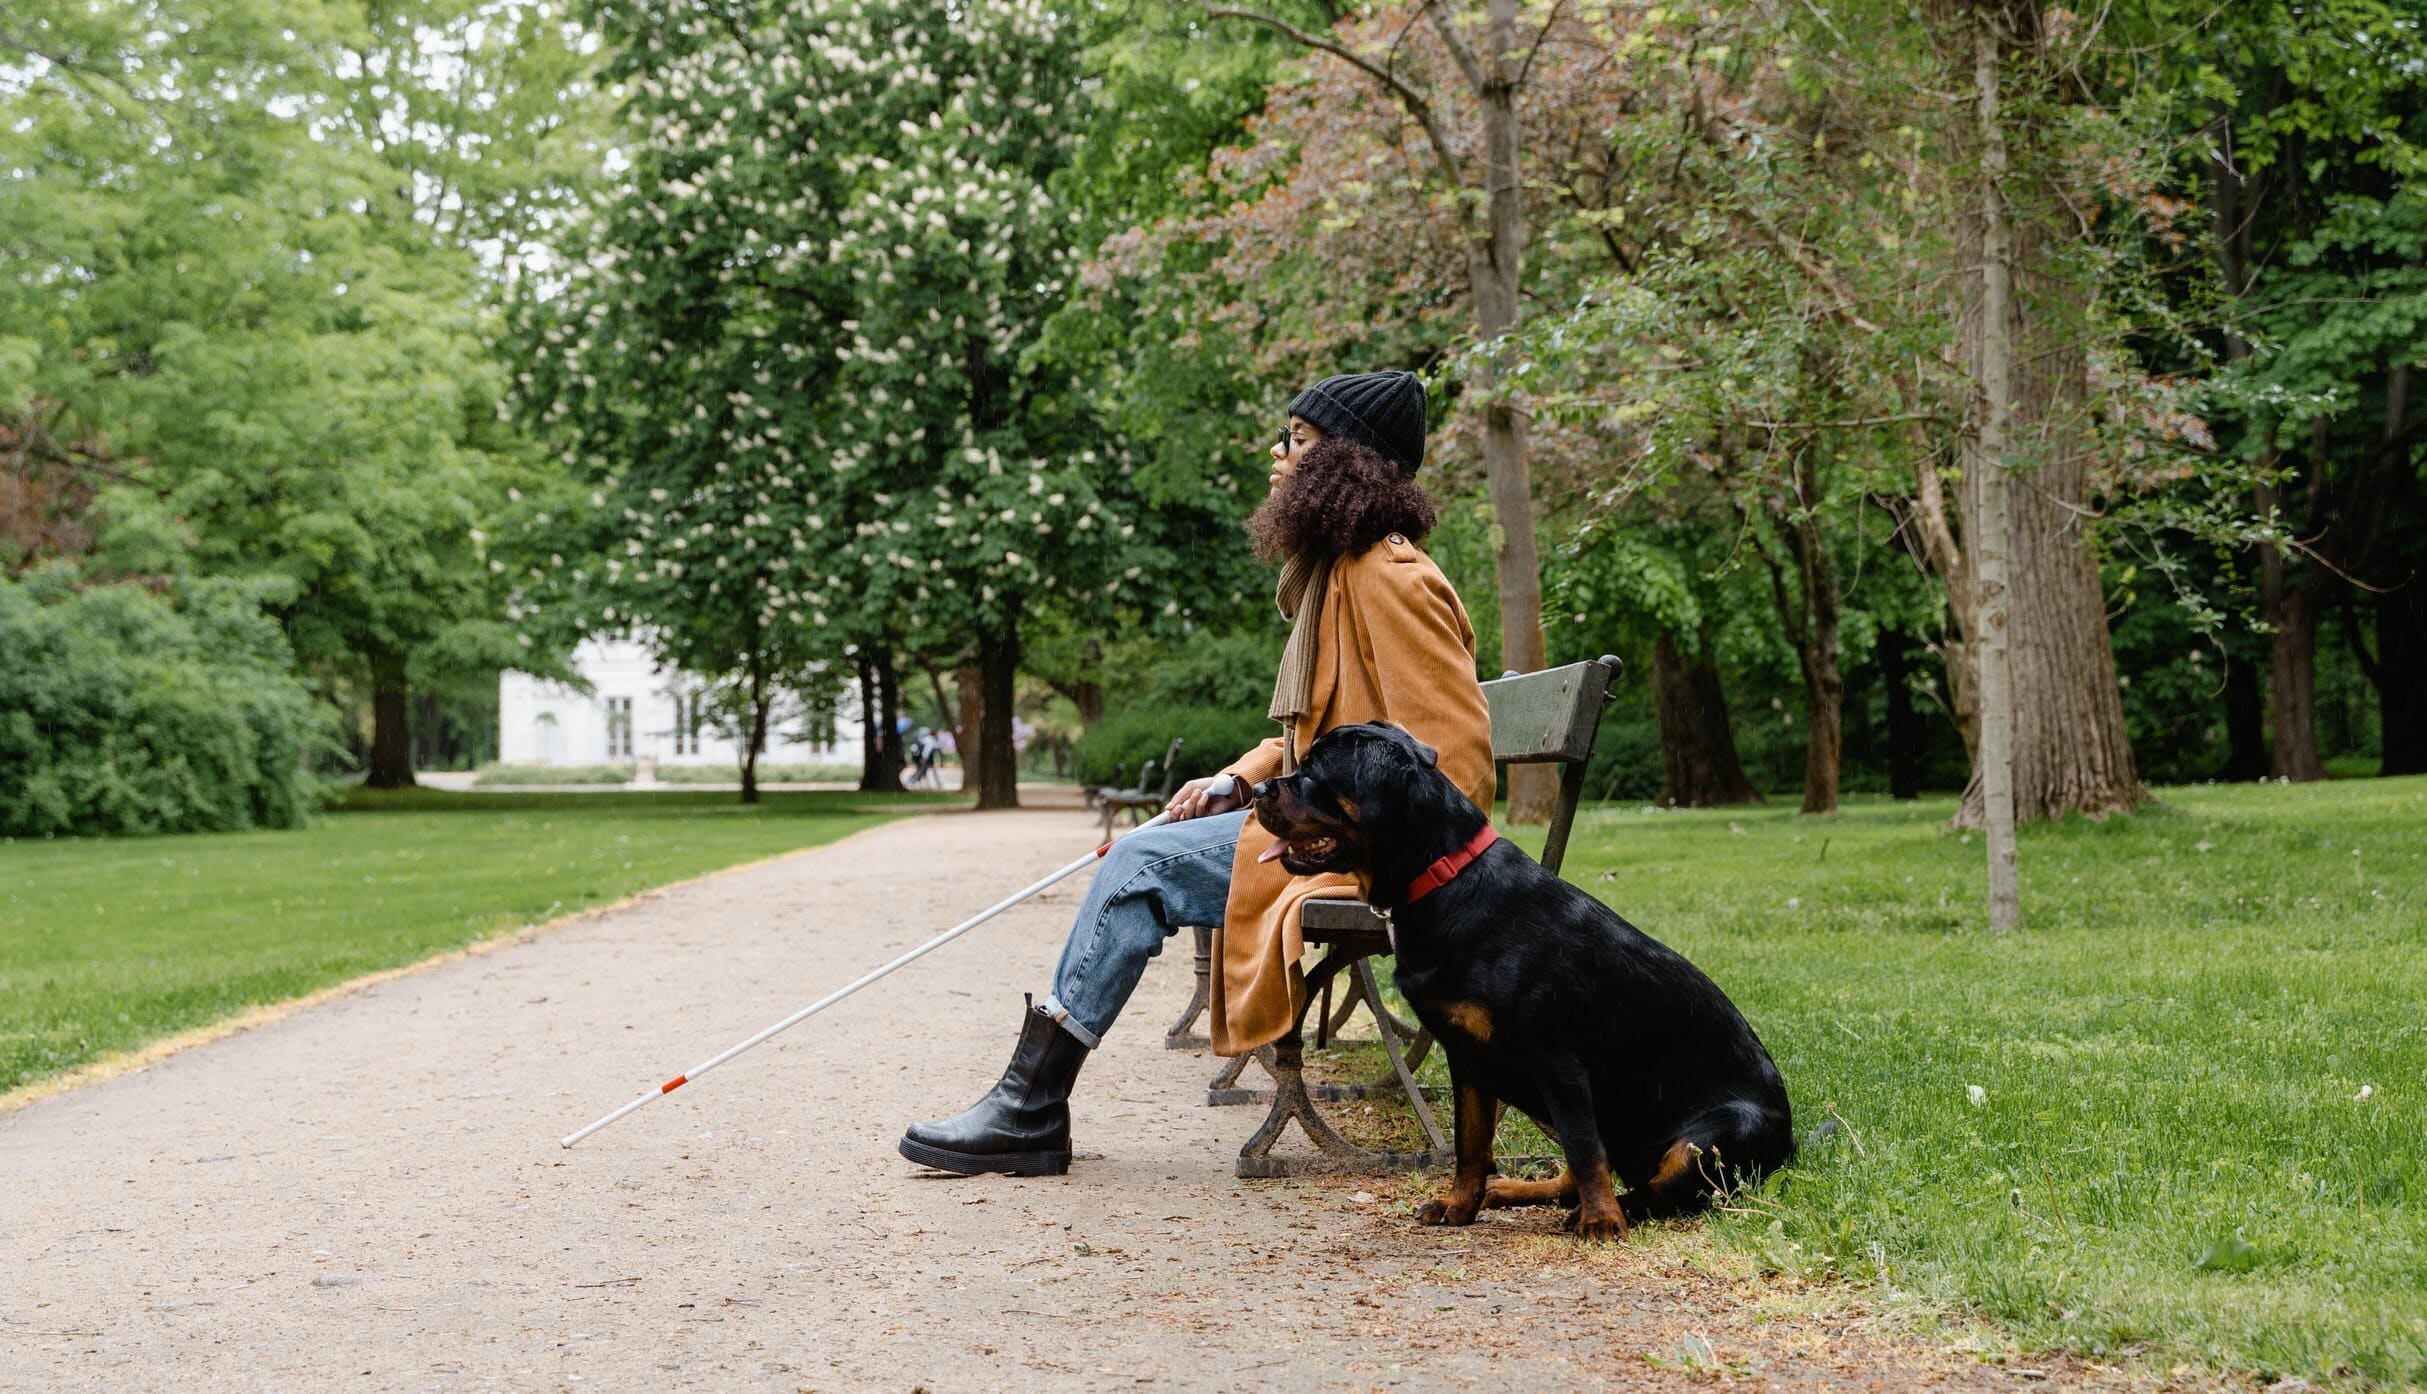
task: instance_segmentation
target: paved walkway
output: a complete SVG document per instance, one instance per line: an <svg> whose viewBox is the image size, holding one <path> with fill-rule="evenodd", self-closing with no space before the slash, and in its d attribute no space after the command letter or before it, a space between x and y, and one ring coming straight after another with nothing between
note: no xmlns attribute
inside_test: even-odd
<svg viewBox="0 0 2427 1394"><path fill-rule="evenodd" d="M1186 953L1167 955L1081 1082L1079 1166L1063 1180L939 1179L902 1163L892 1145L906 1120L954 1111L990 1083L1016 1030L1021 990L1041 988L1084 882L1074 881L567 1153L558 1136L1089 847L1092 820L1065 810L930 816L653 896L498 951L384 983L0 1118L0 1388L12 1390L848 1390L1701 1387L1720 1369L1748 1388L2049 1388L1967 1357L1893 1338L1853 1292L1813 1295L1702 1275L1685 1236L1583 1251L1525 1212L1462 1232L1415 1229L1387 1184L1238 1182L1229 1167L1254 1111L1199 1106L1210 1058L1162 1050L1159 1032L1187 992Z"/></svg>

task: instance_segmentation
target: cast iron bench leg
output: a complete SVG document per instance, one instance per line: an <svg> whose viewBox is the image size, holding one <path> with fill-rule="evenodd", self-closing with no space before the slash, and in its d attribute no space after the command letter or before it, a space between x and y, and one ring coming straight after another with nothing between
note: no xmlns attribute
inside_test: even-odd
<svg viewBox="0 0 2427 1394"><path fill-rule="evenodd" d="M1304 1012L1299 1021L1290 1035L1257 1053L1274 1077L1270 1111L1256 1132L1242 1148L1234 1172L1242 1178L1272 1178L1336 1172L1404 1171L1436 1165L1448 1150L1394 1039L1385 1033L1385 1049L1403 1085L1415 1100L1434 1151L1404 1154L1360 1147L1340 1135L1315 1107L1316 1092L1302 1079ZM1365 957L1327 953L1309 984L1308 1001L1345 968L1365 966ZM1273 1156L1272 1151L1292 1118L1318 1150L1316 1156ZM1360 990L1373 987L1370 971L1357 979ZM1379 1006L1378 988L1371 1000Z"/></svg>
<svg viewBox="0 0 2427 1394"><path fill-rule="evenodd" d="M1165 1048L1173 1050L1203 1048L1211 1045L1207 1036L1190 1034L1190 1029L1206 1011L1209 1004L1209 985L1211 954L1211 926L1194 926L1194 985L1192 997L1177 1019L1166 1031Z"/></svg>

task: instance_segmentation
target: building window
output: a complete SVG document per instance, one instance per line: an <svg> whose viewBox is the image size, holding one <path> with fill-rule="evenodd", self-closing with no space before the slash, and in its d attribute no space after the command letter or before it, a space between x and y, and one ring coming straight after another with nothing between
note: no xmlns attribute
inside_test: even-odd
<svg viewBox="0 0 2427 1394"><path fill-rule="evenodd" d="M678 756L700 754L700 730L702 723L701 697L697 694L677 693L673 694L674 713L673 752Z"/></svg>
<svg viewBox="0 0 2427 1394"><path fill-rule="evenodd" d="M607 701L607 758L611 760L632 759L634 754L633 721L633 699L629 697L609 697Z"/></svg>

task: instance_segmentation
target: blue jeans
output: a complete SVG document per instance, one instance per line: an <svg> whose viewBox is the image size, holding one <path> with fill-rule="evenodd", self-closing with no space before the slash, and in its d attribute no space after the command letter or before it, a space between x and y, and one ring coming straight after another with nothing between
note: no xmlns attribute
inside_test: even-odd
<svg viewBox="0 0 2427 1394"><path fill-rule="evenodd" d="M1097 1046L1140 981L1146 964L1181 925L1220 925L1226 907L1235 849L1249 811L1242 810L1147 828L1118 839L1098 867L1056 968L1052 992L1040 1007L1089 1048Z"/></svg>

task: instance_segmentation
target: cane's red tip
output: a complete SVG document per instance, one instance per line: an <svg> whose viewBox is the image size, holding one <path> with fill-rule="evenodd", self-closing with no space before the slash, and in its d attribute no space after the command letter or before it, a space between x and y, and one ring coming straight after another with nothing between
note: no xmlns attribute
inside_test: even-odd
<svg viewBox="0 0 2427 1394"><path fill-rule="evenodd" d="M1095 855L1100 858L1107 854L1114 843L1108 841L1100 846L1096 850Z"/></svg>
<svg viewBox="0 0 2427 1394"><path fill-rule="evenodd" d="M661 1086L661 1094L671 1092L687 1082L687 1075L678 1075Z"/></svg>

